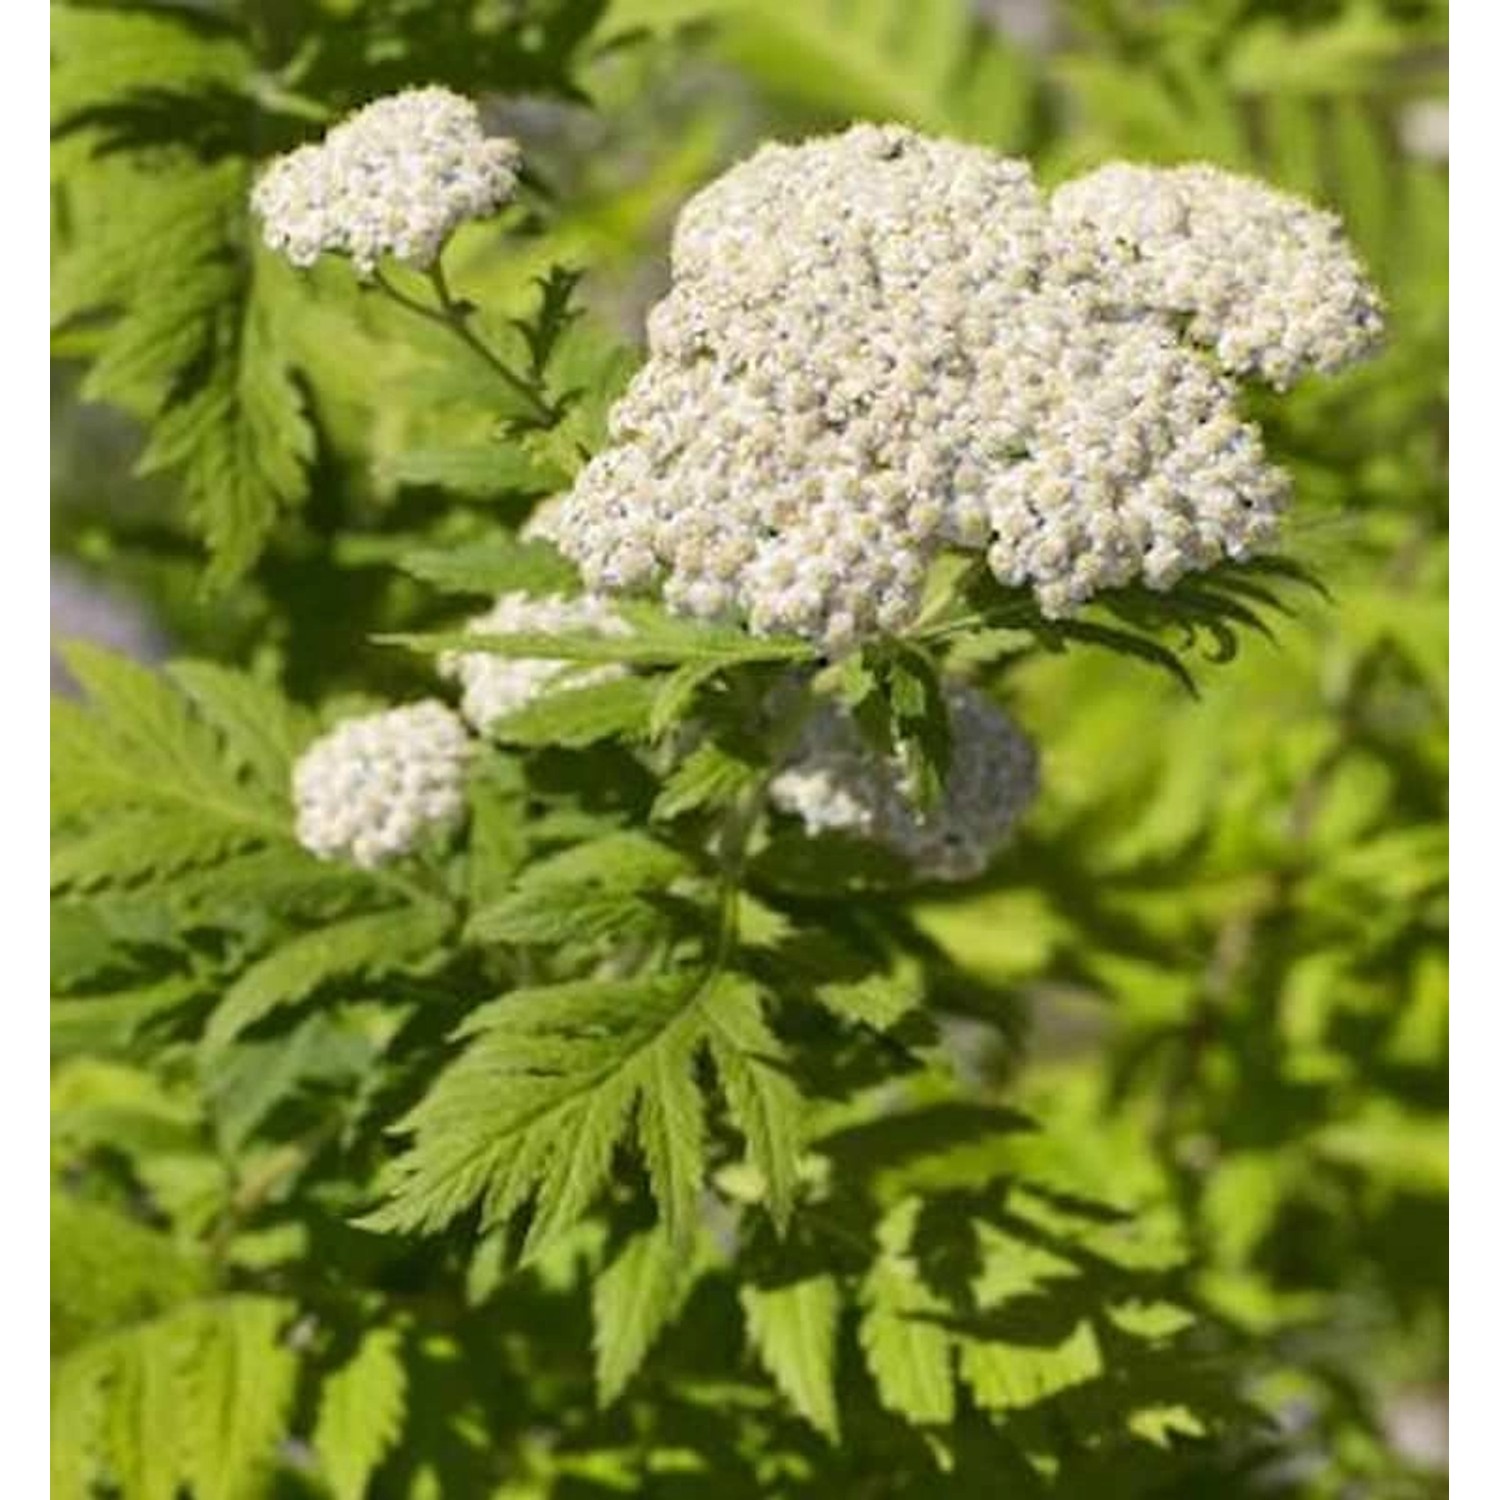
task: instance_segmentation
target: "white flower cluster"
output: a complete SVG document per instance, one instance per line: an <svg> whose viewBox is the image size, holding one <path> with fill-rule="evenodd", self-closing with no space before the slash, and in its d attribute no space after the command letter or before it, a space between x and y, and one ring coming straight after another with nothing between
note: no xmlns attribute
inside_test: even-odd
<svg viewBox="0 0 1500 1500"><path fill-rule="evenodd" d="M873 754L846 710L831 704L815 712L787 766L770 782L769 795L774 806L799 818L811 833L845 832L882 844L903 856L918 875L933 880L960 881L979 876L1035 798L1039 783L1037 757L1030 741L1005 713L977 691L950 684L944 688L952 736L952 756L941 802L925 813L913 806L910 774L895 757L882 759Z"/></svg>
<svg viewBox="0 0 1500 1500"><path fill-rule="evenodd" d="M492 214L515 197L521 160L521 148L511 139L485 137L475 104L442 88L412 89L375 101L332 128L321 143L304 146L274 162L253 189L252 205L262 219L266 244L301 268L327 253L348 255L360 277L369 277L382 257L389 256L421 269L430 266L453 231L463 222Z"/></svg>
<svg viewBox="0 0 1500 1500"><path fill-rule="evenodd" d="M298 842L320 858L345 858L368 869L411 850L423 830L458 820L464 806L464 771L473 744L460 718L435 699L347 720L310 746L294 767L293 784Z"/></svg>
<svg viewBox="0 0 1500 1500"><path fill-rule="evenodd" d="M479 733L551 691L585 687L624 675L623 667L609 664L579 670L569 660L509 658L480 651L444 653L439 660L439 671L462 684L461 713ZM629 633L629 627L602 599L591 595L569 598L559 595L534 597L518 591L499 597L488 611L469 620L467 630L475 634L558 634L582 632L616 636Z"/></svg>
<svg viewBox="0 0 1500 1500"><path fill-rule="evenodd" d="M702 192L683 209L673 244L673 288L649 317L649 359L611 415L611 444L587 465L559 513L557 542L596 590L660 589L670 607L696 617L742 619L753 632L793 631L837 652L912 623L929 562L945 546L983 551L1003 584L1032 587L1047 614L1068 614L1099 590L1139 579L1160 590L1187 573L1264 548L1273 540L1288 481L1266 458L1257 429L1237 415L1232 371L1256 370L1277 381L1363 353L1379 328L1374 299L1330 219L1295 200L1214 172L1141 172L1143 207L1144 226L1109 208L1133 179L1101 173L1045 200L1024 163L895 127L866 125L797 146L769 145ZM1177 280L1191 264L1197 294L1190 306Z"/></svg>

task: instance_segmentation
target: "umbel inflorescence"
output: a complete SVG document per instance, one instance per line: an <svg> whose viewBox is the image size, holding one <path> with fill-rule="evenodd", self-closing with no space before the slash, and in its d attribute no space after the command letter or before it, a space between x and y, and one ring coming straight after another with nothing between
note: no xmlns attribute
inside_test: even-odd
<svg viewBox="0 0 1500 1500"><path fill-rule="evenodd" d="M347 255L362 278L372 274L385 256L424 270L432 265L452 232L464 221L489 216L512 200L518 185L522 150L512 139L485 136L475 104L440 87L413 89L375 101L332 128L321 142L304 146L275 161L258 182L251 197L269 246L303 268L325 254Z"/></svg>
<svg viewBox="0 0 1500 1500"><path fill-rule="evenodd" d="M473 745L461 719L438 701L428 701L343 721L304 752L294 768L293 787L298 842L321 858L343 858L368 869L411 851L425 832L458 821L465 807L465 770Z"/></svg>
<svg viewBox="0 0 1500 1500"><path fill-rule="evenodd" d="M586 466L561 511L556 538L593 589L660 590L672 609L708 619L741 619L755 632L794 631L836 652L914 621L929 563L945 547L982 551L1001 584L1031 587L1047 615L1067 615L1100 590L1138 580L1162 590L1185 574L1268 547L1289 486L1236 406L1236 376L1259 376L1280 387L1310 371L1331 371L1370 350L1381 328L1377 301L1332 217L1297 199L1211 168L1108 167L1044 197L1025 163L896 127L861 125L833 138L766 147L703 191L684 208L673 239L673 288L649 317L649 359L610 417L611 444Z"/></svg>

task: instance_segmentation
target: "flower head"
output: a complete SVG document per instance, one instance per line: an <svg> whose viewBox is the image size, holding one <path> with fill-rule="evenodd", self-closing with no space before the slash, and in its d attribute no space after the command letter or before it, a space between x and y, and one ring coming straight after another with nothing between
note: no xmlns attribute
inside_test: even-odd
<svg viewBox="0 0 1500 1500"><path fill-rule="evenodd" d="M412 849L425 829L457 821L464 807L464 770L473 745L460 718L438 701L428 701L344 721L312 745L295 764L293 779L297 841L320 858L343 857L367 869Z"/></svg>
<svg viewBox="0 0 1500 1500"><path fill-rule="evenodd" d="M517 189L521 149L512 139L485 137L475 104L441 87L411 89L373 102L332 128L321 143L304 146L276 160L255 185L251 203L262 220L265 242L298 267L310 266L321 254L347 254L361 278L370 276L385 255L422 269L432 265L451 233L466 220L488 216L512 200Z"/></svg>
<svg viewBox="0 0 1500 1500"><path fill-rule="evenodd" d="M794 631L836 653L913 622L929 562L946 546L984 552L1001 582L1033 589L1045 613L1066 615L1100 590L1138 580L1163 589L1187 572L1264 549L1273 540L1288 481L1266 458L1257 429L1238 415L1232 373L1255 370L1278 380L1364 352L1377 330L1373 296L1324 215L1252 183L1236 194L1212 179L1213 214L1191 219L1188 243L1221 274L1190 309L1143 273L1155 250L1129 245L1084 213L1084 192L1045 199L1025 163L896 127L866 125L796 146L768 145L687 204L673 239L673 287L648 320L650 357L610 416L611 444L586 466L558 515L556 540L594 589L660 589L670 608L699 617L743 620L753 632ZM1236 201L1278 232L1278 248L1250 258L1232 224ZM1146 197L1188 190L1174 174L1143 171Z"/></svg>
<svg viewBox="0 0 1500 1500"><path fill-rule="evenodd" d="M1038 790L1038 761L1030 741L1000 709L975 690L949 685L945 690L953 748L943 794L937 806L923 813L914 804L910 774L896 757L881 758L867 746L847 711L831 704L815 713L787 765L770 783L772 805L799 818L813 835L830 831L850 833L887 846L908 860L917 875L933 880L960 881L979 876L1032 802Z"/></svg>

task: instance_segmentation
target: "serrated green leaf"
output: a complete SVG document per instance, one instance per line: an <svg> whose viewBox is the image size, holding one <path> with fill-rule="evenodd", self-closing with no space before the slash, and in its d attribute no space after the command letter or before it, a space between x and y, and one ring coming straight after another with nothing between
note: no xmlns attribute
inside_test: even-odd
<svg viewBox="0 0 1500 1500"><path fill-rule="evenodd" d="M646 1131L652 1141L650 1178L666 1231L678 1243L685 1233L682 1216L691 1206L687 1185L701 1170L702 1147L695 1135L702 1108L656 1094L663 1076L677 1082L694 1078L694 1059L706 1047L724 1084L732 1118L767 1184L774 1211L785 1217L793 1194L801 1101L793 1084L776 1066L780 1050L761 1014L756 989L731 975L708 983L675 975L615 982L581 982L513 992L471 1014L460 1030L470 1045L400 1125L415 1141L395 1165L387 1203L366 1221L373 1229L433 1231L478 1202L486 1226L503 1223L530 1202L534 1206L523 1254L532 1259L578 1222L607 1178L613 1153L627 1139L640 1103L651 1094Z"/></svg>
<svg viewBox="0 0 1500 1500"><path fill-rule="evenodd" d="M801 1146L802 1104L797 1088L785 1067L785 1053L766 1023L756 987L739 976L729 976L715 985L703 1002L710 1024L705 1037L734 1122L746 1139L750 1161L764 1182L767 1204L774 1222L783 1230L789 1221L796 1190L798 1158Z"/></svg>
<svg viewBox="0 0 1500 1500"><path fill-rule="evenodd" d="M914 1315L935 1310L937 1301L920 1283L908 1262L883 1256L872 1269L863 1286L864 1312L859 1323L859 1342L884 1407L918 1425L945 1425L953 1421L956 1399L951 1336L943 1329Z"/></svg>
<svg viewBox="0 0 1500 1500"><path fill-rule="evenodd" d="M186 1439L189 1478L197 1500L249 1500L261 1490L279 1443L285 1439L297 1376L297 1359L281 1338L292 1311L287 1303L267 1297L233 1296L207 1305L196 1315L197 1337L183 1384L183 1400L173 1418Z"/></svg>
<svg viewBox="0 0 1500 1500"><path fill-rule="evenodd" d="M212 1053L274 1011L300 1002L327 981L361 975L372 976L419 964L429 957L440 942L448 922L447 912L437 906L420 906L351 917L296 936L248 968L228 990L206 1026L203 1044Z"/></svg>
<svg viewBox="0 0 1500 1500"><path fill-rule="evenodd" d="M726 805L751 787L764 769L712 741L707 741L694 749L666 779L651 811L652 821L668 822L689 812Z"/></svg>
<svg viewBox="0 0 1500 1500"><path fill-rule="evenodd" d="M376 1327L365 1332L353 1356L322 1383L313 1445L334 1500L362 1500L381 1461L397 1444L405 1417L407 1379L400 1333L392 1329Z"/></svg>
<svg viewBox="0 0 1500 1500"><path fill-rule="evenodd" d="M1052 1347L988 1339L963 1339L959 1346L959 1371L981 1409L999 1412L1020 1410L1034 1405L1052 1395L1096 1378L1104 1368L1097 1339L1089 1322L1080 1322L1062 1342Z"/></svg>
<svg viewBox="0 0 1500 1500"><path fill-rule="evenodd" d="M379 636L377 640L426 653L441 653L455 650L484 652L504 657L625 664L639 666L676 666L688 663L730 665L758 662L792 662L814 660L815 650L809 643L790 637L754 636L726 627L691 623L672 616L656 606L624 601L616 611L632 627L629 635L607 636L582 632L488 634L484 633L402 634Z"/></svg>
<svg viewBox="0 0 1500 1500"><path fill-rule="evenodd" d="M920 973L914 970L906 974L876 973L857 980L820 984L811 992L818 1002L839 1016L879 1031L889 1031L922 1004L923 992Z"/></svg>
<svg viewBox="0 0 1500 1500"><path fill-rule="evenodd" d="M835 1389L835 1364L837 1329L841 1300L836 1280L827 1274L770 1287L747 1285L740 1290L749 1339L761 1361L795 1411L831 1441L839 1441L839 1423Z"/></svg>
<svg viewBox="0 0 1500 1500"><path fill-rule="evenodd" d="M190 1003L203 992L200 982L176 974L142 987L108 993L54 1000L51 1012L51 1038L54 1057L83 1052L109 1053L125 1046L144 1028Z"/></svg>
<svg viewBox="0 0 1500 1500"><path fill-rule="evenodd" d="M641 737L647 732L655 692L652 684L640 677L623 677L571 688L564 676L541 697L492 723L488 732L500 742L526 747L558 746L564 748L580 748L616 737Z"/></svg>
<svg viewBox="0 0 1500 1500"><path fill-rule="evenodd" d="M722 669L717 663L685 665L677 668L654 684L655 696L649 719L648 732L653 741L659 740L688 714L698 694L713 681Z"/></svg>
<svg viewBox="0 0 1500 1500"><path fill-rule="evenodd" d="M401 559L401 569L445 591L496 596L519 591L538 596L556 593L573 594L580 588L576 570L551 544L537 540L524 541L509 537L498 537L432 551L407 552Z"/></svg>
<svg viewBox="0 0 1500 1500"><path fill-rule="evenodd" d="M521 945L552 945L646 936L663 925L666 916L659 908L629 892L603 891L588 885L569 886L558 884L542 890L521 890L474 913L466 930L470 940Z"/></svg>
<svg viewBox="0 0 1500 1500"><path fill-rule="evenodd" d="M179 661L168 666L168 674L189 696L201 716L220 734L229 762L250 774L272 803L288 804L292 769L296 759L317 731L313 715L292 705L280 692L246 675L207 662Z"/></svg>
<svg viewBox="0 0 1500 1500"><path fill-rule="evenodd" d="M693 1269L664 1227L658 1226L632 1236L597 1277L592 1292L595 1368L601 1408L614 1404L668 1325L676 1318L693 1283Z"/></svg>
<svg viewBox="0 0 1500 1500"><path fill-rule="evenodd" d="M566 485L568 474L546 463L519 443L497 443L481 446L412 449L388 458L381 467L386 480L412 485L437 486L473 498L492 498L519 494L543 496Z"/></svg>

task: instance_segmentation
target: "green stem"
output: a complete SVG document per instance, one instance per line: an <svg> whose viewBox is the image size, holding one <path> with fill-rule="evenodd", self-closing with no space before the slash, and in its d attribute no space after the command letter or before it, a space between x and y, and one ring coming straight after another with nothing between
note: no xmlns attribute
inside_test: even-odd
<svg viewBox="0 0 1500 1500"><path fill-rule="evenodd" d="M535 385L513 369L473 331L470 323L473 313L472 305L454 297L439 259L426 273L438 299L436 307L424 302L397 288L379 268L374 271L374 283L402 308L452 333L491 369L509 388L526 402L535 416L548 426L555 425L559 414L545 399Z"/></svg>
<svg viewBox="0 0 1500 1500"><path fill-rule="evenodd" d="M720 890L718 933L714 952L704 984L705 989L728 964L738 943L740 897L751 839L763 813L772 782L786 752L792 748L816 702L810 685L804 685L794 703L780 720L776 734L772 738L767 768L727 812L719 830L718 847Z"/></svg>

